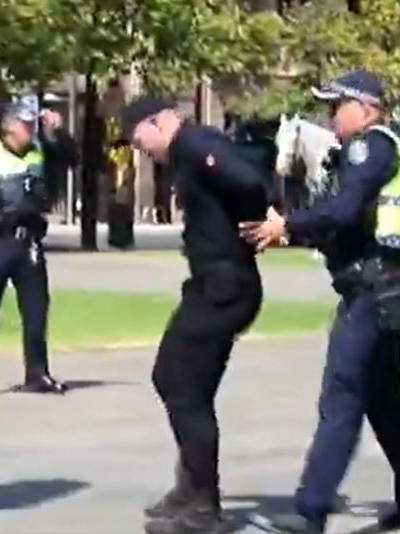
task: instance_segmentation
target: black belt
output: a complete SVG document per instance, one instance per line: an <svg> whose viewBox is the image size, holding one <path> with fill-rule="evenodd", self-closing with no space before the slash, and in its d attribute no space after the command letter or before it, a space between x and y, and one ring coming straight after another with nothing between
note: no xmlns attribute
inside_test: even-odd
<svg viewBox="0 0 400 534"><path fill-rule="evenodd" d="M359 260L352 263L344 268L332 273L332 286L337 293L345 297L352 297L367 289L368 284L366 283L365 276L365 264L364 260Z"/></svg>
<svg viewBox="0 0 400 534"><path fill-rule="evenodd" d="M356 294L363 291L370 291L376 288L378 281L382 281L386 278L398 279L400 282L400 264L386 261L378 257L366 260L362 259L356 261L344 268L332 273L333 280L332 285L336 292L342 295Z"/></svg>

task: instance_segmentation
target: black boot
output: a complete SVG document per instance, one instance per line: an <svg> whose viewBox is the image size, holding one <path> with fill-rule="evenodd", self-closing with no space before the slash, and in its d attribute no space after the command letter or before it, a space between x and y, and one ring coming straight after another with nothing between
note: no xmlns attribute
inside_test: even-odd
<svg viewBox="0 0 400 534"><path fill-rule="evenodd" d="M48 374L44 374L31 378L27 378L24 384L13 386L11 389L12 392L23 393L38 393L42 394L46 393L59 394L64 394L67 390L67 386L63 383L56 380Z"/></svg>
<svg viewBox="0 0 400 534"><path fill-rule="evenodd" d="M378 526L379 530L383 532L395 530L400 529L400 505L397 503L400 503L400 475L395 474L394 483L395 503L390 511L378 518Z"/></svg>
<svg viewBox="0 0 400 534"><path fill-rule="evenodd" d="M146 534L226 534L228 531L227 523L222 520L219 500L209 492L197 492L192 497L189 503L179 514L176 514L174 518L160 518L152 520L145 524L145 530Z"/></svg>
<svg viewBox="0 0 400 534"><path fill-rule="evenodd" d="M340 494L336 494L334 498L330 508L329 513L334 514L340 514L345 513L348 509L350 504L350 500L348 496Z"/></svg>
<svg viewBox="0 0 400 534"><path fill-rule="evenodd" d="M386 532L400 529L400 511L398 505L395 505L391 511L379 518L378 523L379 531Z"/></svg>
<svg viewBox="0 0 400 534"><path fill-rule="evenodd" d="M175 468L176 480L175 487L169 491L166 495L153 505L146 507L144 511L146 516L152 519L163 518L173 518L188 504L193 493L190 474L180 461Z"/></svg>

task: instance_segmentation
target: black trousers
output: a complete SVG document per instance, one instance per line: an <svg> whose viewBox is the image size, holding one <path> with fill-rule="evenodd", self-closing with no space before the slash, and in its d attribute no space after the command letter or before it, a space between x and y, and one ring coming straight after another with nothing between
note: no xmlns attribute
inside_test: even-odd
<svg viewBox="0 0 400 534"><path fill-rule="evenodd" d="M49 300L47 268L43 250L42 244L29 238L17 239L12 236L0 236L0 298L2 298L9 279L11 279L16 291L18 306L22 321L24 358L26 378L31 379L48 372L47 338L47 323Z"/></svg>
<svg viewBox="0 0 400 534"><path fill-rule="evenodd" d="M236 335L240 333L251 324L259 310L262 298L262 290L259 275L255 266L240 265L231 270L227 276L233 282L230 291L222 287L221 273L210 271L206 276L193 276L183 284L181 303L172 315L160 344L152 376L154 385L165 406L184 467L190 472L194 489L209 491L218 496L219 479L218 474L219 432L214 403L217 390L225 370Z"/></svg>

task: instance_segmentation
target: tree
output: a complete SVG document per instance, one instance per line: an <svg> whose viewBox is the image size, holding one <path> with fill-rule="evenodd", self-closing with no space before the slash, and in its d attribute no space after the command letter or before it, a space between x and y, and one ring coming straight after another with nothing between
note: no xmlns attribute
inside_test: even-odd
<svg viewBox="0 0 400 534"><path fill-rule="evenodd" d="M393 98L400 98L400 34L398 29L400 26L400 3L396 0L362 0L360 3L360 39L362 47L361 60L362 64L370 70L377 73L386 80L389 91Z"/></svg>
<svg viewBox="0 0 400 534"><path fill-rule="evenodd" d="M286 28L283 20L274 11L251 14L244 3L237 0L192 0L140 0L62 0L0 0L0 21L4 30L0 38L0 57L3 67L4 79L14 85L30 84L41 87L64 72L75 71L86 75L86 111L84 125L83 156L83 194L82 243L85 248L96 249L96 222L98 155L95 139L98 128L96 121L97 81L133 63L142 75L147 90L175 95L195 85L204 75L220 80L228 76L243 89L255 86L277 68L280 61L280 43Z"/></svg>
<svg viewBox="0 0 400 534"><path fill-rule="evenodd" d="M0 42L1 81L5 90L11 90L29 83L40 87L53 78L58 76L65 69L69 67L69 55L64 36L53 31L46 3L41 0L0 0L0 23L2 27Z"/></svg>
<svg viewBox="0 0 400 534"><path fill-rule="evenodd" d="M398 30L400 26L400 2L396 0L367 0L347 1L347 10L343 10L343 5L328 0L327 2L314 2L297 12L292 24L293 30L293 40L290 48L292 56L308 65L308 77L317 82L331 77L349 68L356 67L363 67L378 74L385 79L392 97L399 98L400 94L400 34Z"/></svg>
<svg viewBox="0 0 400 534"><path fill-rule="evenodd" d="M259 68L264 66L265 58L274 42L280 22L279 18L274 14L252 14L236 0L198 0L192 3L185 0L143 0L136 14L138 32L141 36L142 48L136 51L136 59L148 89L176 94L180 91L192 87L205 75L214 78L230 76L246 76L251 72L257 73ZM269 47L261 49L266 43Z"/></svg>
<svg viewBox="0 0 400 534"><path fill-rule="evenodd" d="M136 67L142 75L145 87L148 91L161 92L175 95L192 87L205 75L215 78L221 75L233 75L249 84L254 76L263 73L272 56L278 56L277 38L283 23L273 14L251 15L234 0L197 0L191 3L184 0L143 0L139 3L128 1L92 0L85 3L80 10L72 9L73 0L59 3L55 0L47 0L53 3L54 20L58 23L57 31L65 35L72 35L70 42L73 48L74 68L79 71L88 73L87 78L92 97L96 94L92 83L95 77L125 66L134 61ZM96 189L95 169L89 171L95 163L92 159L90 145L85 145L84 155L83 191L82 244L87 248L95 248L95 207ZM96 127L87 120L85 131L95 132Z"/></svg>
<svg viewBox="0 0 400 534"><path fill-rule="evenodd" d="M291 25L291 35L287 45L291 59L299 65L303 65L304 73L309 82L318 83L327 78L334 76L344 69L356 64L359 57L360 47L358 32L358 19L341 5L334 1L308 4L293 13L293 17Z"/></svg>
<svg viewBox="0 0 400 534"><path fill-rule="evenodd" d="M346 4L330 0L310 2L303 5L299 1L295 7L285 12L285 17L281 19L279 30L273 37L276 46L266 45L264 49L270 50L279 57L278 63L274 65L269 61L265 61L265 71L268 75L259 86L247 99L235 103L235 108L247 113L255 112L269 116L275 116L282 112L291 113L304 110L309 111L317 104L310 97L309 87L335 75L344 69L356 64L360 55L360 46L358 30L359 20L354 14L348 12ZM261 52L253 49L253 61L260 61ZM275 47L279 48L278 55Z"/></svg>

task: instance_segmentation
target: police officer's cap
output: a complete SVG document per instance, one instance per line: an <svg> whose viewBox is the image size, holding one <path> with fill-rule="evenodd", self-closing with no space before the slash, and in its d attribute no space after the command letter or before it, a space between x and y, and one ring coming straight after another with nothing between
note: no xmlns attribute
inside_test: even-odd
<svg viewBox="0 0 400 534"><path fill-rule="evenodd" d="M385 102L385 90L382 81L375 75L363 69L358 69L349 72L342 76L332 80L323 85L319 88L313 87L311 90L313 95L320 100L331 101L336 101L345 98L357 100L366 104L378 107L382 107Z"/></svg>
<svg viewBox="0 0 400 534"><path fill-rule="evenodd" d="M28 123L34 122L38 117L36 113L27 106L22 104L12 103L10 104L6 104L2 107L1 112L1 124L3 125L8 122L15 121L20 121Z"/></svg>
<svg viewBox="0 0 400 534"><path fill-rule="evenodd" d="M145 95L134 100L123 108L121 119L122 125L122 134L124 139L130 139L133 129L142 121L166 109L171 109L175 108L175 103L162 97L157 96Z"/></svg>

